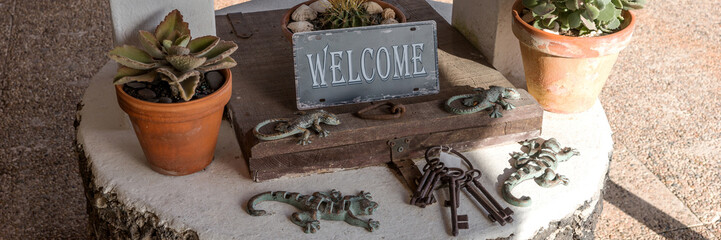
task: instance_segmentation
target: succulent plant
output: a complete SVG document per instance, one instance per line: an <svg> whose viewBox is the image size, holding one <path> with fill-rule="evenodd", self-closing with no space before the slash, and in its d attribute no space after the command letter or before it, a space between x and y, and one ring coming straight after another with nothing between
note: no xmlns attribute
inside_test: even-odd
<svg viewBox="0 0 721 240"><path fill-rule="evenodd" d="M224 41L214 36L207 36L191 39L188 23L184 22L181 13L176 9L170 12L156 28L154 34L140 29L139 33L140 47L126 45L120 46L108 52L108 56L121 65L114 79L114 84L119 85L134 81L141 82L152 82L159 76L161 80L168 82L174 95L187 101L192 98L204 72L234 67L237 63L229 56L239 47L231 41Z"/></svg>
<svg viewBox="0 0 721 240"><path fill-rule="evenodd" d="M613 32L619 28L624 19L622 15L622 10L639 9L645 4L645 0L522 0L524 7L528 8L533 17L533 26L539 29L549 29L566 32L576 30L578 35L582 36L597 30L607 33Z"/></svg>
<svg viewBox="0 0 721 240"><path fill-rule="evenodd" d="M331 29L355 27L367 26L373 24L373 20L371 14L369 14L364 5L367 0L329 0L330 6L326 10L325 14L323 14L320 20L323 29Z"/></svg>

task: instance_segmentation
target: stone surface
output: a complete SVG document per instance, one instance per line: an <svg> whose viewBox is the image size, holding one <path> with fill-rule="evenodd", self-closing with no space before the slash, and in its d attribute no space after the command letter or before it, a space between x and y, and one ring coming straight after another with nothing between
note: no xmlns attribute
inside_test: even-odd
<svg viewBox="0 0 721 240"><path fill-rule="evenodd" d="M201 239L261 238L279 239L298 238L330 238L340 233L361 237L410 238L448 238L448 209L435 205L423 209L408 204L409 192L388 167L382 166L259 183L252 182L230 125L226 121L222 125L214 162L202 172L182 177L173 177L157 174L148 167L131 126L112 96L112 83L101 81L114 74L116 66L109 62L94 78L83 100L84 106L79 113L81 121L78 127L78 143L83 146L95 188L103 195L111 195L126 208L157 215L160 228L174 229L178 232L195 231ZM609 126L601 107L598 103L591 111L574 115L563 115L548 113L544 116L543 138L555 137L566 146L576 147L582 154L559 166L557 171L569 177L570 185L543 189L530 180L516 187L513 192L530 196L534 202L531 207L523 208L513 207L515 222L502 227L487 220L468 198L462 197L460 210L469 216L471 228L460 233L467 238L495 238L513 236L514 240L530 238L553 222L573 223L563 219L576 219L580 222L592 221L593 210L599 200L609 163L608 158L612 146ZM371 192L381 207L372 217L381 222L381 228L370 235L364 229L349 227L344 223L322 221L323 229L314 235L304 235L297 226L287 220L294 208L280 204L264 204L260 207L276 212L272 216L254 217L246 214L243 203L259 192L282 190L309 193L334 189L349 194L362 190ZM480 149L466 154L476 167L485 173L479 181L490 189L498 189L500 180L506 179L511 172L509 153L520 150L521 146L514 143ZM496 199L500 199L498 190L490 192ZM587 232L576 235L589 236L591 226L587 226ZM438 194L439 200L444 200L444 194ZM561 231L555 234L568 234Z"/></svg>
<svg viewBox="0 0 721 240"><path fill-rule="evenodd" d="M172 103L172 99L167 97L161 97L158 99L160 103Z"/></svg>
<svg viewBox="0 0 721 240"><path fill-rule="evenodd" d="M211 89L216 90L220 88L224 82L224 78L220 73L216 71L214 71L206 73L205 77L208 84Z"/></svg>
<svg viewBox="0 0 721 240"><path fill-rule="evenodd" d="M138 89L146 88L147 85L145 83L137 82L128 82L130 83L126 83L125 85L131 88Z"/></svg>
<svg viewBox="0 0 721 240"><path fill-rule="evenodd" d="M148 100L148 101L156 97L157 94L153 91L149 89L142 89L137 92L139 96L140 97L144 100Z"/></svg>

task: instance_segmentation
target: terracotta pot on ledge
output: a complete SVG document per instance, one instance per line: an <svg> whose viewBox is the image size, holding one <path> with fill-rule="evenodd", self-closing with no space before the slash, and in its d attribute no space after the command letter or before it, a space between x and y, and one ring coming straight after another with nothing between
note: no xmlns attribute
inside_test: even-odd
<svg viewBox="0 0 721 240"><path fill-rule="evenodd" d="M546 32L535 28L522 20L520 14L524 8L521 0L517 0L512 8L513 20L512 29L514 34L519 40L528 90L531 95L540 103L544 110L559 113L576 113L585 111L593 106L607 79L610 74L619 53L630 43L635 24L635 16L630 12L624 10L622 14L625 19L621 26L621 30L607 35L595 37L576 37L564 36Z"/></svg>
<svg viewBox="0 0 721 240"><path fill-rule="evenodd" d="M219 131L224 109L231 96L232 82L231 72L227 69L219 70L225 77L225 82L223 86L211 94L203 98L181 103L154 103L141 100L133 97L124 92L121 85L115 85L116 93L119 105L129 116L136 134L150 167L157 172L167 175L173 175L177 176L190 174L202 170L211 163L213 159Z"/></svg>

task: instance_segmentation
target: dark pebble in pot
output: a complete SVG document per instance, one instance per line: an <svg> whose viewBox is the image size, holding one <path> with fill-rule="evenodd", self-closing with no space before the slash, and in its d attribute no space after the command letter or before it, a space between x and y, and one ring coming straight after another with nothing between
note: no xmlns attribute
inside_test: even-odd
<svg viewBox="0 0 721 240"><path fill-rule="evenodd" d="M134 89L139 89L146 88L146 84L145 83L135 82L128 82L130 83L126 83L126 87L127 86Z"/></svg>
<svg viewBox="0 0 721 240"><path fill-rule="evenodd" d="M158 103L159 101L159 99L155 98L150 99L144 100L149 102Z"/></svg>
<svg viewBox="0 0 721 240"><path fill-rule="evenodd" d="M200 99L208 95L202 94L197 94L194 96L198 99Z"/></svg>
<svg viewBox="0 0 721 240"><path fill-rule="evenodd" d="M224 82L224 78L220 72L216 71L212 71L207 73L206 73L205 77L208 84L211 89L216 90L220 88Z"/></svg>
<svg viewBox="0 0 721 240"><path fill-rule="evenodd" d="M157 100L159 100L159 103L172 103L172 99L167 97L161 97Z"/></svg>
<svg viewBox="0 0 721 240"><path fill-rule="evenodd" d="M141 99L147 100L152 99L156 97L156 93L155 92L151 90L146 88L147 89L142 89L137 92Z"/></svg>

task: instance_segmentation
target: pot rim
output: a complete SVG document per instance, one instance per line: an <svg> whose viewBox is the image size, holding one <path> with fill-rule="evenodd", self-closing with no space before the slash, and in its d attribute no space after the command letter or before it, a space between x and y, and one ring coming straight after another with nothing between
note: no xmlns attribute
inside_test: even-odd
<svg viewBox="0 0 721 240"><path fill-rule="evenodd" d="M634 14L630 11L626 10L622 10L622 13L626 19L622 24L626 25L621 30L608 34L600 36L587 37L573 36L568 36L557 34L550 33L536 28L522 20L519 13L521 11L525 8L522 4L522 0L516 0L513 6L512 12L515 22L519 23L525 30L545 37L552 38L556 38L561 41L577 41L581 40L594 41L613 38L618 35L622 35L629 34L633 31L636 23L636 19Z"/></svg>
<svg viewBox="0 0 721 240"><path fill-rule="evenodd" d="M221 74L225 77L225 81L223 85L211 94L203 98L180 103L155 103L142 100L129 95L122 89L122 85L114 85L119 104L124 111L129 114L131 112L136 115L145 116L150 115L146 112L154 112L166 115L193 111L202 113L215 111L213 107L202 107L205 105L217 105L213 102L222 102L222 107L229 101L232 90L232 72L228 69L220 69ZM203 114L195 117L200 117L207 114ZM179 121L183 119L175 119Z"/></svg>
<svg viewBox="0 0 721 240"><path fill-rule="evenodd" d="M287 28L288 23L290 22L290 18L293 12L302 5L308 5L319 0L309 0L302 3L298 4L291 8L286 12L281 20L281 28L286 39L292 43L292 36L295 34ZM378 3L382 6L382 5L387 4L390 8L394 10L396 14L396 18L399 18L399 23L404 23L408 21L404 13L394 5L380 0L367 0ZM317 31L323 31L322 29Z"/></svg>

